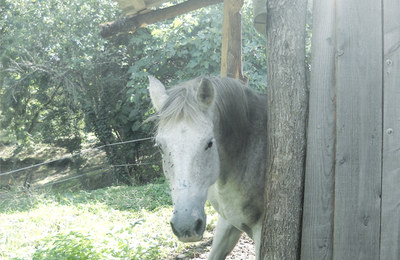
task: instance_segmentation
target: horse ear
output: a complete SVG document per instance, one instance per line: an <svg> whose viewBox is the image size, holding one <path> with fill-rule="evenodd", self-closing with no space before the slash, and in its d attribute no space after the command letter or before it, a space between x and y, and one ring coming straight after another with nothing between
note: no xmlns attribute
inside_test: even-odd
<svg viewBox="0 0 400 260"><path fill-rule="evenodd" d="M150 94L151 99L153 104L156 109L156 110L160 111L165 103L168 97L166 90L164 86L159 80L154 77L150 76L148 76L149 80L149 87L148 87Z"/></svg>
<svg viewBox="0 0 400 260"><path fill-rule="evenodd" d="M206 108L210 107L214 100L214 89L213 85L211 81L205 78L203 78L200 84L200 86L197 92L197 102L201 105Z"/></svg>

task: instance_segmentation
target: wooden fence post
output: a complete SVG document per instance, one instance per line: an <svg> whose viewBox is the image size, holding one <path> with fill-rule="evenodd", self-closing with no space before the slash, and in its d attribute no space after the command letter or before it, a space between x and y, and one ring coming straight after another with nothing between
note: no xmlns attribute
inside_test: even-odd
<svg viewBox="0 0 400 260"><path fill-rule="evenodd" d="M242 28L241 15L240 11L243 5L244 0L224 0L223 23L222 41L221 64L221 77L226 77L226 76L242 80L247 83L247 79L244 77L242 67Z"/></svg>

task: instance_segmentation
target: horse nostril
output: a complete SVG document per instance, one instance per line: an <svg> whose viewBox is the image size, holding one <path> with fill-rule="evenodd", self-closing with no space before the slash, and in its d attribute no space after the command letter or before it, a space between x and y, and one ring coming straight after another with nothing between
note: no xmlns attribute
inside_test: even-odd
<svg viewBox="0 0 400 260"><path fill-rule="evenodd" d="M198 219L195 224L195 226L194 230L196 234L202 234L203 228L203 221L200 219Z"/></svg>
<svg viewBox="0 0 400 260"><path fill-rule="evenodd" d="M173 232L175 235L176 236L179 238L180 236L178 232L175 228L173 223L171 221L170 224Z"/></svg>

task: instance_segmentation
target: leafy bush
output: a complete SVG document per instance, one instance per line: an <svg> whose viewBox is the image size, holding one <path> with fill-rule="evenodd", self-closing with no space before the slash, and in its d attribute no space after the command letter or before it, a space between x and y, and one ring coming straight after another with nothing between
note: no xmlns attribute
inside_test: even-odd
<svg viewBox="0 0 400 260"><path fill-rule="evenodd" d="M110 254L108 251L95 245L94 240L88 235L84 235L78 232L71 231L67 234L60 233L53 237L47 237L41 242L45 242L45 246L35 252L32 259L42 260L47 259L87 259L91 258L98 259L104 259L106 253Z"/></svg>
<svg viewBox="0 0 400 260"><path fill-rule="evenodd" d="M107 233L105 237L96 237L90 232L85 235L79 232L71 231L68 233L59 233L54 236L48 236L42 240L37 242L41 247L34 252L32 259L35 260L51 260L100 259L113 259L152 260L158 258L160 255L160 245L158 240L151 240L148 242L137 244L130 241L133 233L132 230L137 224L141 224L141 222L136 222L130 227L112 232ZM117 232L118 236L114 236Z"/></svg>

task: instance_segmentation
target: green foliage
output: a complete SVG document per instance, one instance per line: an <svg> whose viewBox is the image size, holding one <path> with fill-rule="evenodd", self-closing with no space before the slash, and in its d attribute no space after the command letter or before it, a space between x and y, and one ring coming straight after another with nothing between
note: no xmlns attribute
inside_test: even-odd
<svg viewBox="0 0 400 260"><path fill-rule="evenodd" d="M37 243L43 244L40 249L36 250L32 258L34 260L55 260L96 259L112 259L153 260L160 256L160 245L157 240L149 241L149 246L137 245L130 243L130 238L134 232L133 230L135 226L142 223L144 220L133 223L130 227L110 231L104 238L99 238L90 233L85 235L79 232L71 231L68 233L59 233L55 236L48 236Z"/></svg>
<svg viewBox="0 0 400 260"><path fill-rule="evenodd" d="M168 84L175 84L203 75L210 75L219 76L220 68L222 37L223 5L221 4L201 9L178 17L139 29L131 40L137 54L138 60L130 67L131 79L129 84L135 93L147 86L147 75L153 75ZM264 92L266 85L266 63L265 38L256 32L252 23L252 4L247 0L242 10L243 36L243 69L245 74L249 79L250 86ZM147 91L141 90L147 98ZM139 95L139 99L144 97Z"/></svg>
<svg viewBox="0 0 400 260"><path fill-rule="evenodd" d="M0 79L3 83L1 109L2 127L11 130L3 133L14 133L20 148L24 149L33 143L42 141L65 147L71 153L79 150L85 138L85 132L94 132L102 145L122 141L138 139L150 136L155 125L145 120L154 112L147 91L148 75L154 75L169 86L202 75L219 75L220 69L222 22L222 5L211 6L175 18L142 28L133 34L120 35L105 40L99 37L100 24L117 19L122 14L117 4L110 0L64 0L22 1L1 0L3 9L1 22L1 61L4 69ZM252 7L250 1L246 1L243 10L243 65L245 74L250 80L250 85L259 90L264 91L266 86L265 51L265 39L254 30L252 23ZM120 147L114 146L105 148L107 159L110 165L139 164L153 154L153 161L159 161L159 156L149 143L132 143ZM160 177L160 172L141 166L115 167L106 179L110 182L123 182L129 185L133 183L144 183Z"/></svg>
<svg viewBox="0 0 400 260"><path fill-rule="evenodd" d="M82 32L82 37L76 35L77 29L81 30L84 25L77 23L75 11L79 13L85 13L88 5L79 1L14 1L2 0L1 39L1 61L4 68L1 78L3 84L2 107L2 122L4 128L8 126L16 133L17 139L22 145L28 145L32 142L38 140L50 141L58 137L72 135L78 136L83 128L83 114L78 108L76 102L76 93L73 93L73 84L68 77L71 58L78 55L82 56L83 50L77 47L77 42L82 40L86 32ZM91 31L87 25L86 34ZM74 8L74 12L70 12L71 8ZM91 17L91 21L97 21Z"/></svg>
<svg viewBox="0 0 400 260"><path fill-rule="evenodd" d="M2 97L2 127L11 129L15 133L20 149L25 149L35 142L43 141L67 148L70 153L79 151L86 132L93 132L103 145L123 141L148 137L153 126L149 123L143 123L150 106L149 98L132 100L132 94L126 86L129 79L128 68L136 58L129 43L130 35L123 35L109 39L101 39L99 35L99 24L116 19L115 14L120 15L120 9L116 3L108 0L72 0L18 1L2 0L4 8L2 23L1 58L5 71L1 76L5 86ZM151 153L151 147L144 144L128 144L120 147L110 147L106 149L108 162L112 165L135 164L142 162L144 153ZM113 170L106 179L108 183L121 181L131 185L139 169L119 167ZM140 178L135 178L136 182L145 182L159 176L159 172ZM147 89L141 89L135 94L142 95Z"/></svg>
<svg viewBox="0 0 400 260"><path fill-rule="evenodd" d="M92 258L99 259L104 259L103 255L111 253L106 249L95 246L93 239L90 238L90 235L84 235L78 232L70 231L68 234L60 233L53 237L47 237L42 241L46 243L46 246L36 251L33 256L33 260L46 259L88 259Z"/></svg>

